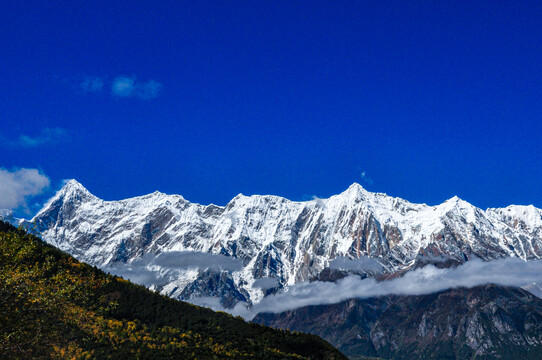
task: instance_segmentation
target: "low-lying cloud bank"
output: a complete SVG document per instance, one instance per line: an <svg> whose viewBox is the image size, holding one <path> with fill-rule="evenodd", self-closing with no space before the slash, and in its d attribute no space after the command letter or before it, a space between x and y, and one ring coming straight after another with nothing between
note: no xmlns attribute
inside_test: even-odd
<svg viewBox="0 0 542 360"><path fill-rule="evenodd" d="M342 270L361 272L372 273L376 274L383 272L384 268L375 258L365 257L361 257L357 259L350 259L346 257L341 256L331 261L329 267L333 269Z"/></svg>
<svg viewBox="0 0 542 360"><path fill-rule="evenodd" d="M270 277L261 277L263 278L256 279L252 285L252 288L258 288L262 290L266 290L268 289L275 288L279 283L278 279Z"/></svg>
<svg viewBox="0 0 542 360"><path fill-rule="evenodd" d="M152 259L150 263L152 265L157 265L172 268L188 269L189 268L210 268L218 270L234 271L239 270L243 267L243 262L239 259L227 256L201 252L179 251L174 251L172 252L162 253Z"/></svg>
<svg viewBox="0 0 542 360"><path fill-rule="evenodd" d="M507 258L487 262L476 259L467 262L455 268L440 268L430 265L408 272L402 277L387 281L378 282L373 278L362 279L355 274L334 282L302 282L288 288L284 292L264 297L262 301L252 306L241 302L231 309L224 308L220 303L220 299L207 297L191 299L192 303L241 316L248 320L252 319L257 313L268 312L276 313L295 309L311 305L321 305L338 303L353 298L367 298L388 295L421 295L433 293L453 288L464 287L468 288L488 284L493 284L505 286L524 287L542 283L542 260L530 261L526 262L518 258ZM149 254L134 262L121 267L104 269L146 286L160 286L185 276L187 272L196 269L204 270L208 269L233 272L242 269L243 265L241 260L222 255L194 252L171 252L157 255ZM357 261L340 258L333 262L332 267L358 271L362 270L379 271L381 265L368 259ZM260 278L252 287L265 289L278 285L277 278Z"/></svg>
<svg viewBox="0 0 542 360"><path fill-rule="evenodd" d="M146 254L142 258L131 263L104 269L109 272L118 276L128 279L133 282L149 287L153 285L158 286L164 285L183 276L184 271L198 269L205 270L210 269L216 271L226 271L231 272L242 269L243 265L242 260L227 256L200 252L180 251L174 251L160 254Z"/></svg>
<svg viewBox="0 0 542 360"><path fill-rule="evenodd" d="M455 268L441 269L431 265L406 273L403 277L387 281L378 282L372 278L362 279L358 276L349 276L334 283L330 282L305 282L294 285L285 292L265 297L261 302L250 308L238 304L234 309L225 309L214 305L213 309L225 311L251 319L258 313L265 312L277 313L311 305L321 305L338 303L353 298L367 298L388 295L421 295L433 293L453 288L464 287L468 288L492 283L498 285L520 287L533 283L542 283L542 260L531 261L527 262L517 258L508 258L486 262L479 260L472 260Z"/></svg>

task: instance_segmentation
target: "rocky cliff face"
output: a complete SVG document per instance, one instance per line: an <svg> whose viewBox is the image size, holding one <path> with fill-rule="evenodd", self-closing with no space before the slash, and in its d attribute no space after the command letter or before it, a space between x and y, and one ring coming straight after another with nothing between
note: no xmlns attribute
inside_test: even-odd
<svg viewBox="0 0 542 360"><path fill-rule="evenodd" d="M316 278L338 257L354 258L370 257L378 260L384 273L395 273L426 264L461 263L474 256L486 260L511 256L529 260L542 258L542 211L531 206L511 206L501 209L481 210L456 197L436 206L411 203L405 200L367 191L357 184L353 184L345 192L327 199L298 202L275 196L237 196L224 206L192 204L179 195L168 195L157 192L144 196L118 201L104 201L94 196L75 180L70 180L31 221L45 240L83 261L104 268L140 266L160 276L156 281L146 284L168 295L183 299L202 296L228 295L227 306L239 301L258 302L267 293L280 290L297 282ZM225 258L238 260L240 267L225 269L179 267L173 262L158 262L151 259L160 255L185 256L187 252L201 252L215 255L219 263ZM275 280L274 290L258 288L256 281L263 278ZM369 270L364 276L374 276Z"/></svg>
<svg viewBox="0 0 542 360"><path fill-rule="evenodd" d="M337 304L306 307L278 314L259 314L253 321L278 328L294 330L316 334L327 340L352 359L363 356L379 357L393 359L498 359L539 359L542 355L542 300L521 289L489 285L470 289L454 289L423 296L390 296L367 299L353 299Z"/></svg>

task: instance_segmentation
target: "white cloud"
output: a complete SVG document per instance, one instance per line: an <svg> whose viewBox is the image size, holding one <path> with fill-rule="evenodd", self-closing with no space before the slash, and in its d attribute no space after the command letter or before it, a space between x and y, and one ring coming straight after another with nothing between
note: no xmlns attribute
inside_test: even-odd
<svg viewBox="0 0 542 360"><path fill-rule="evenodd" d="M135 79L126 77L117 77L112 84L112 94L117 96L124 97L128 97L133 95L135 88L134 83L135 85Z"/></svg>
<svg viewBox="0 0 542 360"><path fill-rule="evenodd" d="M333 269L346 270L357 271L361 272L374 273L374 274L382 272L384 269L382 265L374 258L366 257L363 256L357 259L351 259L341 256L331 261L329 267Z"/></svg>
<svg viewBox="0 0 542 360"><path fill-rule="evenodd" d="M134 76L122 76L120 75L112 78L105 76L101 77L97 76L89 76L66 79L63 80L76 88L86 93L100 93L104 91L104 89L111 88L111 96L125 98L134 97L148 100L159 96L163 86L162 84L154 80L140 81Z"/></svg>
<svg viewBox="0 0 542 360"><path fill-rule="evenodd" d="M65 140L68 136L66 130L61 128L44 128L40 133L34 136L24 135L20 135L18 139L11 144L18 147L35 147L48 144L54 144Z"/></svg>
<svg viewBox="0 0 542 360"><path fill-rule="evenodd" d="M369 185L373 185L373 180L368 176L366 171L362 171L360 175L363 181Z"/></svg>
<svg viewBox="0 0 542 360"><path fill-rule="evenodd" d="M379 282L372 278L361 279L358 275L352 275L334 282L302 282L287 288L284 292L267 296L261 302L249 307L245 302L238 302L233 309L224 308L217 299L207 297L191 299L190 302L244 317L250 321L259 312L281 312L306 306L338 303L351 298L366 298L387 295L423 295L459 287L472 287L491 283L504 286L524 287L534 283L542 284L542 260L526 262L518 258L507 258L486 262L477 259L471 260L455 268L440 268L430 265L406 273L403 277ZM126 264L116 269L107 269L112 272L147 286L165 284L178 278L191 269L205 269L212 268L218 270L237 271L243 267L240 260L221 255L192 252L172 252L158 255L147 255L132 264ZM365 258L358 260L351 260L344 258L338 258L331 263L331 267L339 269L356 270L377 273L383 268L375 259ZM273 278L263 278L255 280L253 287L263 289L276 286L278 282Z"/></svg>
<svg viewBox="0 0 542 360"><path fill-rule="evenodd" d="M517 258L507 258L486 262L476 259L454 268L440 268L430 265L408 272L402 277L387 281L378 282L373 278L362 279L358 276L353 275L339 280L335 283L314 281L299 283L289 288L284 292L265 297L261 302L251 307L247 307L245 303L239 303L232 309L226 309L213 303L216 309L242 316L248 320L252 319L259 312L271 312L276 313L312 305L334 304L353 298L367 298L388 295L421 295L433 293L453 288L464 287L468 288L488 284L493 284L505 286L524 287L533 283L542 284L542 260L531 261L527 262ZM197 299L191 301L197 303Z"/></svg>
<svg viewBox="0 0 542 360"><path fill-rule="evenodd" d="M242 269L243 265L242 260L224 255L206 253L202 252L178 251L173 251L159 254L146 254L139 259L131 263L125 264L117 264L113 267L107 268L105 270L139 284L149 287L155 285L164 285L181 277L187 270L204 270L209 269L217 271L225 271L232 272Z"/></svg>
<svg viewBox="0 0 542 360"><path fill-rule="evenodd" d="M440 269L431 265L406 273L403 277L387 281L378 282L373 278L361 279L357 276L349 276L334 283L330 282L324 282L300 283L292 287L286 292L266 297L252 309L252 313L265 312L280 312L310 305L333 304L352 298L366 298L392 294L399 295L417 295L428 294L452 288L463 287L469 288L490 283L499 285L521 287L529 284L542 282L542 260L531 261L527 262L517 258L508 258L486 262L475 259L455 268Z"/></svg>
<svg viewBox="0 0 542 360"><path fill-rule="evenodd" d="M20 207L27 208L27 204L26 202L28 198L39 194L49 187L50 181L48 177L36 169L23 168L11 171L0 168L0 208L11 209L15 209Z"/></svg>
<svg viewBox="0 0 542 360"><path fill-rule="evenodd" d="M220 302L220 298L208 297L200 297L187 300L185 301L196 305L209 308L215 311L221 311L229 313L234 316L240 316L246 319L252 319L255 315L246 305L243 301L236 304L233 308L225 308Z"/></svg>
<svg viewBox="0 0 542 360"><path fill-rule="evenodd" d="M193 268L198 269L204 269L209 268L217 270L235 271L242 269L243 265L242 260L228 256L221 255L202 252L178 251L171 251L173 252L162 253L155 257L150 263L152 265L156 265L166 267L172 269L174 268L185 269Z"/></svg>
<svg viewBox="0 0 542 360"><path fill-rule="evenodd" d="M161 274L156 271L150 270L142 266L135 267L130 265L126 265L116 265L112 267L105 267L103 270L110 273L127 279L134 283L148 287L160 285L161 286L165 285L179 275L177 272L166 272Z"/></svg>
<svg viewBox="0 0 542 360"><path fill-rule="evenodd" d="M37 147L45 145L51 145L59 143L68 139L68 134L66 130L61 128L45 128L38 133L39 134L31 135L21 134L18 138L14 139L10 139L0 135L0 147L11 148L30 148Z"/></svg>
<svg viewBox="0 0 542 360"><path fill-rule="evenodd" d="M301 201L314 201L318 207L325 208L325 200L315 195L304 194L302 197Z"/></svg>
<svg viewBox="0 0 542 360"><path fill-rule="evenodd" d="M264 277L262 278L256 279L252 285L253 288L259 288L263 290L265 290L276 287L279 283L278 279L271 277Z"/></svg>
<svg viewBox="0 0 542 360"><path fill-rule="evenodd" d="M103 78L97 77L85 77L84 79L79 85L82 90L86 92L100 92L102 91L104 86L104 82Z"/></svg>
<svg viewBox="0 0 542 360"><path fill-rule="evenodd" d="M131 77L119 76L114 79L111 86L111 91L112 95L120 97L138 97L144 99L150 99L158 96L162 88L162 84L153 80L150 80L146 82L139 82L135 77Z"/></svg>

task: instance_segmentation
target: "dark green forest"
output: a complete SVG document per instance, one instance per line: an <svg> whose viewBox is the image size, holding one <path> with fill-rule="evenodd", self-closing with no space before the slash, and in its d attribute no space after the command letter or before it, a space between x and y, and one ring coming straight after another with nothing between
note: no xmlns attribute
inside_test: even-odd
<svg viewBox="0 0 542 360"><path fill-rule="evenodd" d="M171 299L85 264L22 230L0 221L0 359L7 359L331 359L347 359L342 354L317 336L278 330L247 322L240 318Z"/></svg>

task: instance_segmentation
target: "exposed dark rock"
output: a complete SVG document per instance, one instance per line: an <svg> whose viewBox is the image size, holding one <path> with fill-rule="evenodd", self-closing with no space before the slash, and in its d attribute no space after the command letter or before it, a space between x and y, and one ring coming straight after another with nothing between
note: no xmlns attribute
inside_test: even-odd
<svg viewBox="0 0 542 360"><path fill-rule="evenodd" d="M433 294L420 296L388 296L366 299L353 299L337 304L306 307L277 314L258 314L253 321L273 327L312 333L323 337L349 357L368 356L394 359L542 359L542 300L521 289L489 285L468 289L453 289Z"/></svg>

